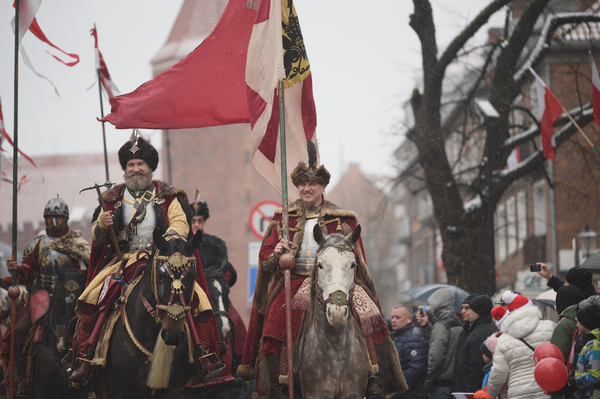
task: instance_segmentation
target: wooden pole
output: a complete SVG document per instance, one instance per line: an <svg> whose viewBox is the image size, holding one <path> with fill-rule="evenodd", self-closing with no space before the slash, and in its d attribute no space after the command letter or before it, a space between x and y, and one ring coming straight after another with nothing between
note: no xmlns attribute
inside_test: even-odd
<svg viewBox="0 0 600 399"><path fill-rule="evenodd" d="M15 30L14 53L14 109L13 154L13 202L12 225L12 257L16 262L17 258L17 219L18 167L18 67L19 45L19 10L20 0L15 0ZM11 322L10 351L9 369L10 377L9 381L8 398L13 399L15 394L14 390L16 381L15 374L16 370L15 363L15 339L14 328L16 324L16 301L19 296L19 289L16 285L17 281L18 272L12 272L12 285L9 290L9 297L11 301L11 312L10 316Z"/></svg>
<svg viewBox="0 0 600 399"><path fill-rule="evenodd" d="M597 155L600 156L600 150L589 138L577 123L563 105L562 111L563 110L574 125L583 136L588 143L594 150Z"/></svg>
<svg viewBox="0 0 600 399"><path fill-rule="evenodd" d="M285 127L284 85L284 80L280 80L279 89L280 138L281 164L281 173L282 185L281 183L283 212L282 216L283 230L283 239L289 244L289 226L288 203L287 172L286 144ZM288 375L288 394L290 399L294 399L293 352L292 312L291 309L291 272L288 268L284 268L284 281L286 316L286 331Z"/></svg>
<svg viewBox="0 0 600 399"><path fill-rule="evenodd" d="M104 117L103 104L102 91L102 87L100 67L99 50L100 49L96 48L96 57L97 69L96 67L98 81L101 118L102 120ZM107 155L107 150L105 130L105 122L103 121L101 122L102 128L103 141L104 151L105 171L106 177L106 181L110 181L109 172L108 160ZM94 23L94 29L97 35L96 25Z"/></svg>

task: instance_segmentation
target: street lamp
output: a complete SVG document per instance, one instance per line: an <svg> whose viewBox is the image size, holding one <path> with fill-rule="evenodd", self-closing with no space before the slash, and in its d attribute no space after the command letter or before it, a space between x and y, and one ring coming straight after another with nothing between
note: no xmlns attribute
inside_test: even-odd
<svg viewBox="0 0 600 399"><path fill-rule="evenodd" d="M583 231L577 235L579 242L579 247L585 259L587 259L591 254L591 253L595 248L597 236L598 234L590 229L587 223Z"/></svg>

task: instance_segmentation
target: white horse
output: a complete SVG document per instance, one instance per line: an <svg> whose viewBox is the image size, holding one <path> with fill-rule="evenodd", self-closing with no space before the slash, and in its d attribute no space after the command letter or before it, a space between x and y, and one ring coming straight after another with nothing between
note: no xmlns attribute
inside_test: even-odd
<svg viewBox="0 0 600 399"><path fill-rule="evenodd" d="M363 399L366 390L368 375L370 371L368 354L361 328L351 309L352 294L355 287L356 258L352 248L359 238L361 230L360 225L349 235L334 234L324 237L318 224L313 231L315 239L320 245L316 257L311 286L311 301L305 324L298 347L297 379L300 383L303 398L328 398Z"/></svg>

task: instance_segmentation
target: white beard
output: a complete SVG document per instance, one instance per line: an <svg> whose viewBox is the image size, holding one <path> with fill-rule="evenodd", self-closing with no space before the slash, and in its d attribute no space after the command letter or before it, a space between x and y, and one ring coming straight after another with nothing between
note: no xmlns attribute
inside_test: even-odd
<svg viewBox="0 0 600 399"><path fill-rule="evenodd" d="M125 173L123 176L127 187L130 191L138 192L143 190L147 188L151 185L153 175L151 171L149 174L140 176L139 175L135 176L129 176Z"/></svg>

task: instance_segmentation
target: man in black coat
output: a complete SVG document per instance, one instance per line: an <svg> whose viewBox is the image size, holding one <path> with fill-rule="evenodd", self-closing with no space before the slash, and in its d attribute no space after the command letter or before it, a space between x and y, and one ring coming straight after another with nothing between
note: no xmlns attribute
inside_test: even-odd
<svg viewBox="0 0 600 399"><path fill-rule="evenodd" d="M424 386L428 363L428 346L419 327L412 323L412 310L409 306L401 305L396 305L391 312L392 339L397 350L405 380L408 386L408 390L401 394L397 394L392 398L397 399L416 399L427 398Z"/></svg>
<svg viewBox="0 0 600 399"><path fill-rule="evenodd" d="M492 300L487 296L483 295L479 295L470 300L469 307L470 331L464 343L456 355L455 376L454 387L453 392L474 392L480 389L484 376L483 368L485 364L479 349L481 345L497 328L492 319L490 313L493 306Z"/></svg>

